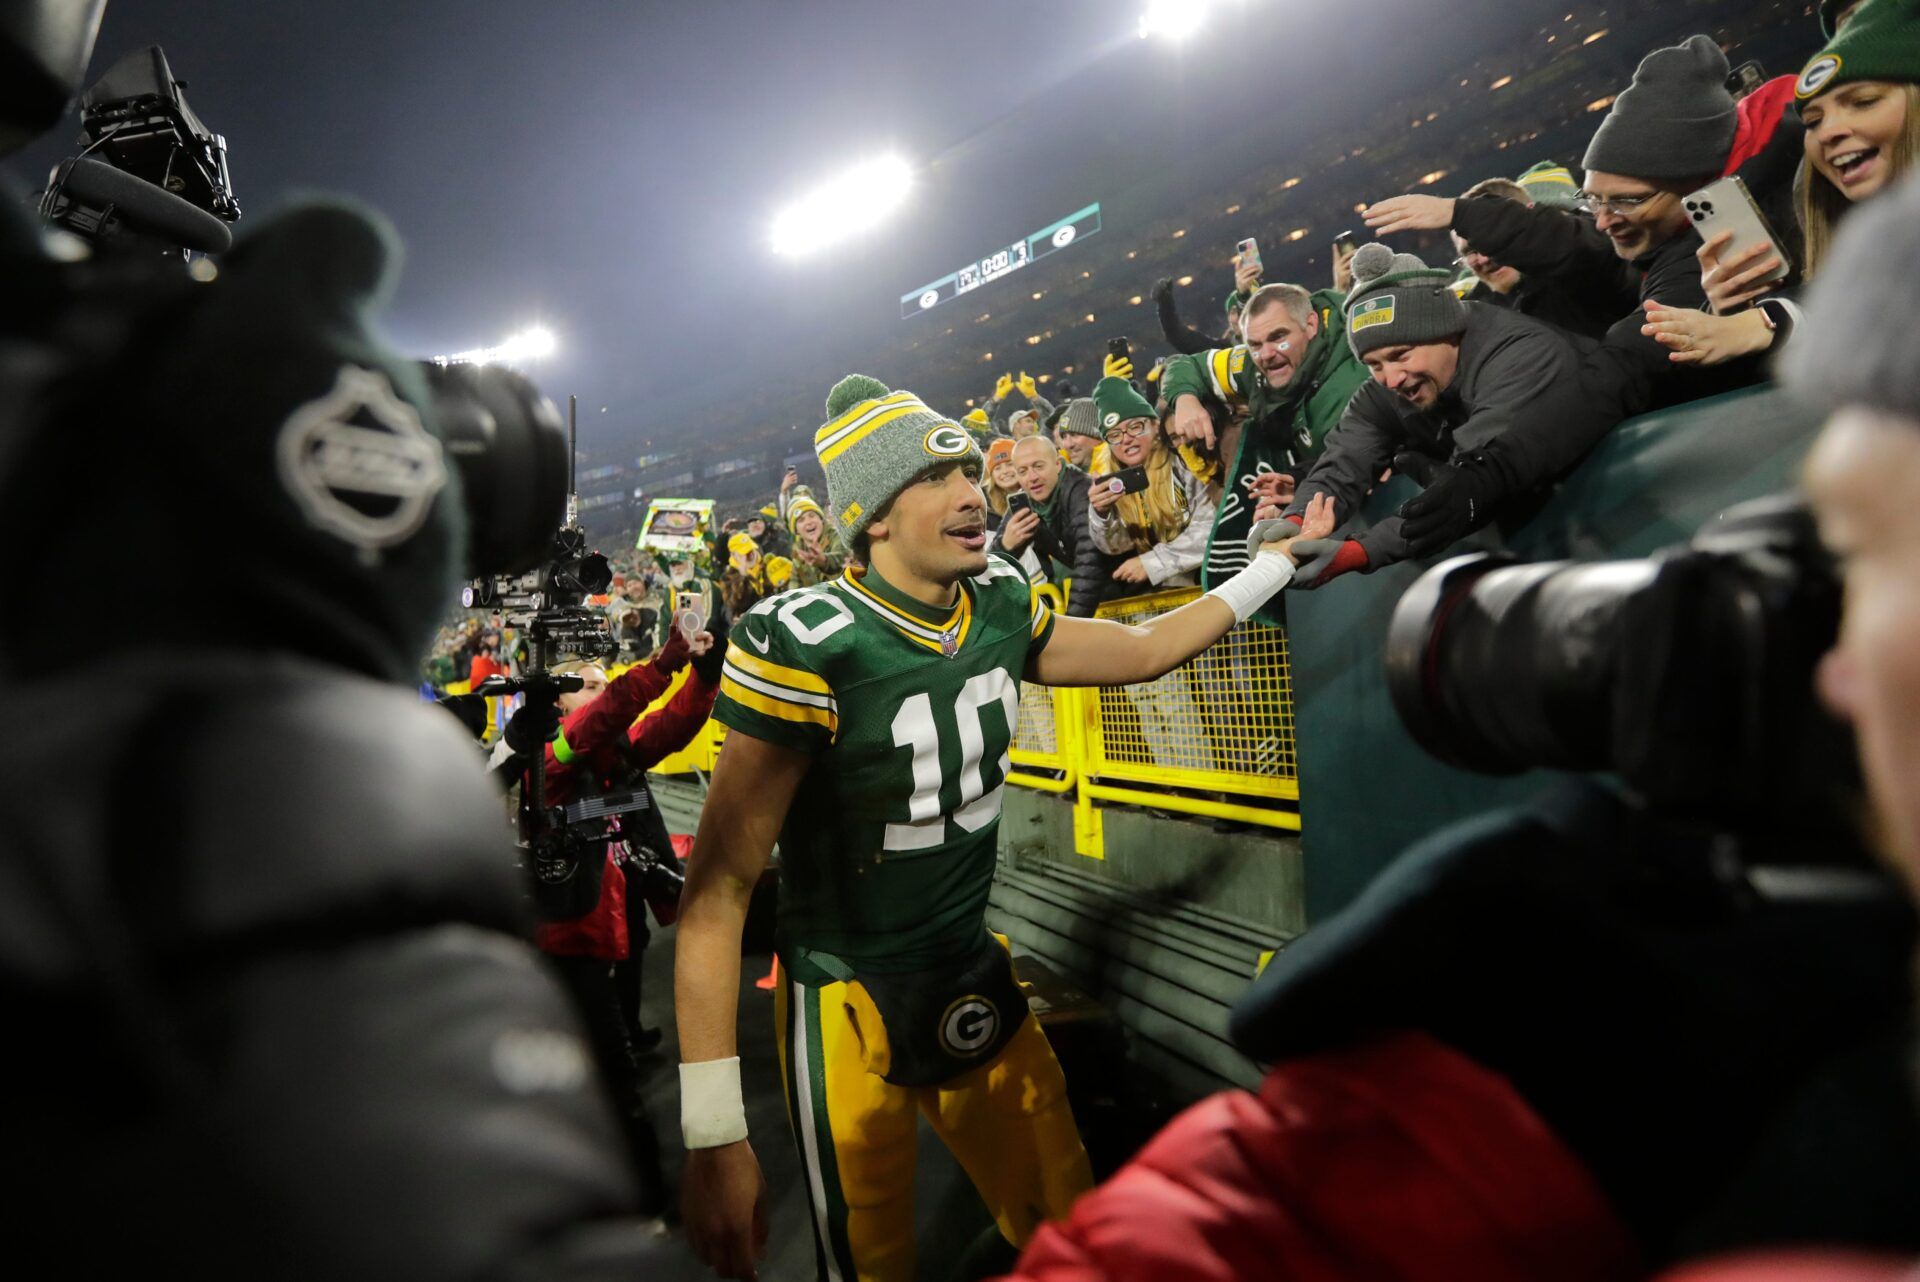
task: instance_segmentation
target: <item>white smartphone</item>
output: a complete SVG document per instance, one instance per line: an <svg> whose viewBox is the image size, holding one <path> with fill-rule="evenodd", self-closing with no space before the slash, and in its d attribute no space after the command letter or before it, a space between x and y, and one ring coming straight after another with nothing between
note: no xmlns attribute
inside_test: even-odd
<svg viewBox="0 0 1920 1282"><path fill-rule="evenodd" d="M1251 265L1257 268L1262 266L1258 245L1255 238L1248 238L1238 242L1236 248L1241 266Z"/></svg>
<svg viewBox="0 0 1920 1282"><path fill-rule="evenodd" d="M673 594L674 602L674 620L677 627L690 642L704 628L707 620L706 593L677 591Z"/></svg>
<svg viewBox="0 0 1920 1282"><path fill-rule="evenodd" d="M1775 283L1788 277L1792 260L1774 233L1743 180L1736 175L1719 179L1684 198L1683 207L1703 240L1710 240L1723 232L1732 231L1732 239L1720 255L1722 263L1759 244L1766 244L1780 263L1779 267L1758 278L1758 282Z"/></svg>

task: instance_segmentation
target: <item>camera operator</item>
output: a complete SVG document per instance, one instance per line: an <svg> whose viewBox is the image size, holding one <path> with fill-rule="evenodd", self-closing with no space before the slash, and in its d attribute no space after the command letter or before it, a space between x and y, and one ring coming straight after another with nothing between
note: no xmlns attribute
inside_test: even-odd
<svg viewBox="0 0 1920 1282"><path fill-rule="evenodd" d="M1819 698L1853 726L1870 803L1869 838L1904 882L1846 865L1852 835L1840 828L1798 862L1840 861L1815 895L1768 891L1758 868L1728 869L1726 845L1585 786L1451 827L1409 850L1356 901L1281 952L1233 1016L1235 1042L1274 1066L1257 1096L1224 1093L1183 1114L1111 1181L1079 1202L1066 1225L1042 1230L1020 1265L1020 1278L1195 1280L1254 1275L1311 1278L1633 1278L1678 1260L1774 1247L1679 1269L1672 1282L1886 1282L1911 1277L1920 1248L1917 1155L1913 898L1920 898L1920 339L1904 322L1909 284L1886 264L1920 260L1920 182L1910 181L1850 223L1810 298L1807 343L1792 350L1784 373L1796 394L1829 417L1803 472L1821 538L1840 564L1838 637L1816 667ZM1811 690L1769 690L1789 719ZM1791 787L1785 778L1744 779L1748 790ZM1815 883L1800 866L1774 884ZM1753 757L1792 751L1769 737ZM1697 655L1709 672L1740 659ZM1699 614L1700 593L1668 603Z"/></svg>
<svg viewBox="0 0 1920 1282"><path fill-rule="evenodd" d="M107 564L125 568L140 629L86 636L15 616L0 635L11 735L0 752L11 786L0 790L0 962L12 1046L0 1075L9 1110L8 1259L25 1273L104 1278L139 1271L210 1278L570 1278L641 1274L653 1259L626 1158L567 997L522 939L531 928L492 789L459 725L413 693L416 667L453 592L468 524L419 368L380 343L371 318L393 283L396 238L385 225L338 203L295 207L235 244L215 282L197 283L160 254L56 262L21 206L1 200L0 539L34 553L10 559L11 601L67 601ZM0 60L10 69L0 128L11 143L53 123L83 75L100 4L0 6ZM305 443L348 436L373 450L393 493L351 493Z"/></svg>
<svg viewBox="0 0 1920 1282"><path fill-rule="evenodd" d="M555 806L618 788L646 789L646 769L685 746L708 718L717 690L726 629L723 618L689 640L679 629L651 662L636 666L610 682L599 663L576 661L555 665L554 674L581 676L581 689L558 696L563 717L558 735L546 750L546 801ZM542 923L535 939L566 980L586 1020L597 1058L614 1092L615 1103L641 1175L643 1208L657 1214L666 1211L667 1191L660 1165L658 1140L645 1112L634 1058L659 1042L658 1029L645 1041L638 1020L638 962L648 938L639 887L630 885L624 862L628 841L646 845L662 858L672 853L652 804L644 810L619 816L620 839L606 843L598 895L590 912L576 919ZM642 719L642 711L667 692L675 674L692 660L693 671L667 706ZM629 984L616 985L614 968L624 966Z"/></svg>

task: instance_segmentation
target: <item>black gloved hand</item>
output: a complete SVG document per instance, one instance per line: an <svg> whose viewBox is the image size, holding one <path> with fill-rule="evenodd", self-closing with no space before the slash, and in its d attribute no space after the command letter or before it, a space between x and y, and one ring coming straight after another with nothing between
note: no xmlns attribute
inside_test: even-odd
<svg viewBox="0 0 1920 1282"><path fill-rule="evenodd" d="M691 660L691 665L699 679L708 685L718 685L728 646L730 622L724 605L717 601L704 629L713 637L713 644L707 652Z"/></svg>
<svg viewBox="0 0 1920 1282"><path fill-rule="evenodd" d="M473 738L478 739L484 735L488 719L486 696L473 694L447 696L438 701L440 707L448 711L457 718Z"/></svg>
<svg viewBox="0 0 1920 1282"><path fill-rule="evenodd" d="M1232 1014L1233 1040L1263 1062L1319 1051L1388 1030L1424 1031L1504 1076L1591 1172L1656 1264L1689 1219L1703 1213L1736 1175L1778 1109L1831 1053L1909 1006L1912 907L1891 883L1862 872L1858 895L1766 900L1715 875L1708 839L1657 826L1594 784L1573 780L1535 803L1458 824L1408 850L1352 904L1281 951Z"/></svg>
<svg viewBox="0 0 1920 1282"><path fill-rule="evenodd" d="M1425 486L1423 492L1402 504L1397 514L1403 519L1402 533L1415 557L1440 551L1491 520L1498 504L1506 497L1504 484L1480 454L1464 456L1452 464L1438 464L1418 453L1402 453L1393 460L1396 471L1404 471Z"/></svg>
<svg viewBox="0 0 1920 1282"><path fill-rule="evenodd" d="M503 736L515 754L531 757L540 753L546 745L559 735L563 714L556 702L529 697L527 702L510 717Z"/></svg>
<svg viewBox="0 0 1920 1282"><path fill-rule="evenodd" d="M1164 301L1171 296L1174 286L1174 280L1170 277L1163 277L1155 281L1150 291L1150 296L1156 304Z"/></svg>

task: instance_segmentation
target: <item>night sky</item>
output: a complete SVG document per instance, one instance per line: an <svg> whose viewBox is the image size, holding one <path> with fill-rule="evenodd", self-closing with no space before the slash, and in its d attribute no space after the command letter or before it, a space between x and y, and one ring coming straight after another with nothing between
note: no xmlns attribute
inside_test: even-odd
<svg viewBox="0 0 1920 1282"><path fill-rule="evenodd" d="M1331 7L1280 0L1226 0L1199 41L1177 50L1135 36L1141 0L987 0L971 4L742 0L688 2L332 0L325 4L216 0L111 0L90 76L133 48L160 43L201 118L226 137L245 229L305 190L351 193L387 213L401 229L409 260L387 327L397 346L419 355L489 344L536 320L560 334L562 353L532 371L550 394L578 393L587 414L609 406L608 432L668 439L700 431L700 406L766 379L826 385L862 352L900 339L898 295L1098 199L1110 205L1108 232L1125 231L1125 190L1190 180L1204 199L1203 159L1232 155L1240 121L1296 118L1319 135L1336 126L1341 97L1362 101L1443 71L1433 39L1468 39L1477 14L1552 8L1552 4L1378 0L1362 29ZM839 164L892 148L924 168L910 205L865 241L798 264L769 253L768 226L778 208ZM78 132L72 122L7 164L15 178L36 185Z"/></svg>

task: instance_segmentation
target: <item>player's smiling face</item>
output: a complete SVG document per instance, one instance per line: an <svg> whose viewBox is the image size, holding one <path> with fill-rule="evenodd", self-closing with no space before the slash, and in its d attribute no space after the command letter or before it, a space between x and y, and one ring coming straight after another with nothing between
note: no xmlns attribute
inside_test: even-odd
<svg viewBox="0 0 1920 1282"><path fill-rule="evenodd" d="M870 527L875 563L882 577L904 589L911 590L910 579L949 585L982 572L986 566L985 499L979 485L979 465L970 461L950 463L922 474L900 491L880 519Z"/></svg>

